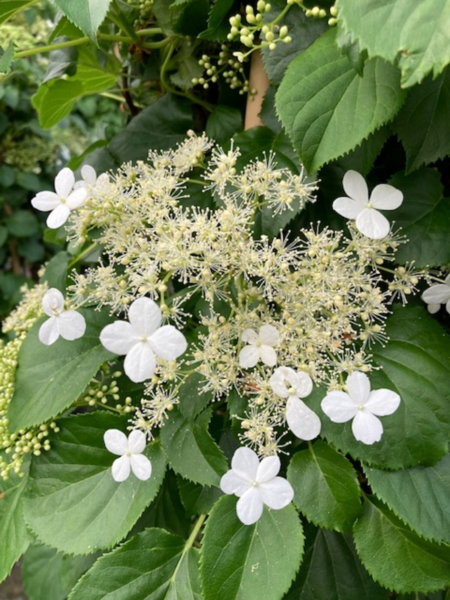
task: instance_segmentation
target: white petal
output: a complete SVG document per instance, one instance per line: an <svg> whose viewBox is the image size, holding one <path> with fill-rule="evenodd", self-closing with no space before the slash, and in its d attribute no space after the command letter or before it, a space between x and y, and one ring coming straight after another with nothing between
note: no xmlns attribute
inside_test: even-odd
<svg viewBox="0 0 450 600"><path fill-rule="evenodd" d="M262 325L259 330L259 339L262 344L274 347L278 344L280 339L280 335L278 331L274 326L268 325Z"/></svg>
<svg viewBox="0 0 450 600"><path fill-rule="evenodd" d="M343 182L343 186L346 193L349 197L355 200L358 200L367 204L369 198L368 189L367 185L363 176L354 170L350 170L344 175Z"/></svg>
<svg viewBox="0 0 450 600"><path fill-rule="evenodd" d="M151 378L154 372L156 365L156 357L149 344L147 343L138 342L127 354L124 363L124 369L126 374L133 382L138 383L142 382Z"/></svg>
<svg viewBox="0 0 450 600"><path fill-rule="evenodd" d="M252 345L247 345L240 351L239 358L239 363L241 368L251 368L255 366L258 362L260 358L260 351L259 347Z"/></svg>
<svg viewBox="0 0 450 600"><path fill-rule="evenodd" d="M291 368L282 366L277 368L273 373L269 380L271 387L275 394L281 398L286 398L289 396L288 387L291 387L286 385L286 382L289 382L289 377L295 377L295 371Z"/></svg>
<svg viewBox="0 0 450 600"><path fill-rule="evenodd" d="M233 494L240 497L250 488L251 484L248 480L244 480L240 477L232 470L229 470L226 474L222 476L220 483L220 487L222 491L226 494Z"/></svg>
<svg viewBox="0 0 450 600"><path fill-rule="evenodd" d="M59 337L59 330L56 322L58 317L51 317L42 324L39 330L39 338L40 342L46 345L50 345L54 343Z"/></svg>
<svg viewBox="0 0 450 600"><path fill-rule="evenodd" d="M141 454L144 450L146 446L146 436L142 431L138 430L133 430L130 434L128 438L128 445L129 451L135 454Z"/></svg>
<svg viewBox="0 0 450 600"><path fill-rule="evenodd" d="M73 210L78 208L83 204L87 197L87 192L86 188L79 188L71 193L67 198L66 203L70 210Z"/></svg>
<svg viewBox="0 0 450 600"><path fill-rule="evenodd" d="M241 340L246 343L253 345L257 344L259 339L257 332L252 329L248 329L244 330L241 336Z"/></svg>
<svg viewBox="0 0 450 600"><path fill-rule="evenodd" d="M428 304L427 307L427 309L430 314L434 314L438 312L440 309L441 305L439 304Z"/></svg>
<svg viewBox="0 0 450 600"><path fill-rule="evenodd" d="M277 361L277 356L276 352L272 346L262 344L260 347L260 352L259 352L261 360L266 366L272 367L276 365Z"/></svg>
<svg viewBox="0 0 450 600"><path fill-rule="evenodd" d="M240 447L235 452L233 456L231 466L236 475L245 481L252 482L256 481L256 478L259 465L259 460L257 454L249 448L245 447Z"/></svg>
<svg viewBox="0 0 450 600"><path fill-rule="evenodd" d="M45 294L42 301L42 307L45 313L49 316L54 316L56 312L58 314L64 310L64 297L62 293L58 289L54 288L50 288Z"/></svg>
<svg viewBox="0 0 450 600"><path fill-rule="evenodd" d="M74 190L77 190L82 188L86 188L86 182L82 180L80 180L76 182L74 186Z"/></svg>
<svg viewBox="0 0 450 600"><path fill-rule="evenodd" d="M122 482L129 478L130 472L130 458L127 456L122 456L113 462L112 469L112 473L113 479L117 482Z"/></svg>
<svg viewBox="0 0 450 600"><path fill-rule="evenodd" d="M86 323L84 317L76 311L63 311L57 318L57 324L61 337L69 341L72 341L81 338L84 334L86 330Z"/></svg>
<svg viewBox="0 0 450 600"><path fill-rule="evenodd" d="M443 304L447 302L450 298L450 286L446 284L438 284L432 286L423 292L422 296L422 300L428 304Z"/></svg>
<svg viewBox="0 0 450 600"><path fill-rule="evenodd" d="M57 194L53 192L45 191L43 192L39 192L31 201L32 206L36 209L45 212L54 210L60 203L60 200Z"/></svg>
<svg viewBox="0 0 450 600"><path fill-rule="evenodd" d="M448 312L450 315L450 298L448 302L447 300L446 307L447 314Z"/></svg>
<svg viewBox="0 0 450 600"><path fill-rule="evenodd" d="M128 319L133 327L140 336L150 336L159 328L162 320L161 312L159 306L152 300L149 298L143 297L134 301L129 308Z"/></svg>
<svg viewBox="0 0 450 600"><path fill-rule="evenodd" d="M147 480L151 477L152 469L150 460L146 456L142 454L133 454L130 458L131 468L135 476L139 479L143 481Z"/></svg>
<svg viewBox="0 0 450 600"><path fill-rule="evenodd" d="M132 327L127 321L116 321L115 322L104 327L100 334L100 340L102 344L106 349L115 354L120 355L128 354L132 347L138 343L139 339Z"/></svg>
<svg viewBox="0 0 450 600"><path fill-rule="evenodd" d="M299 439L306 440L311 440L319 435L321 428L321 422L319 417L301 400L295 396L291 396L287 401L286 410L286 417L287 423L290 429Z"/></svg>
<svg viewBox="0 0 450 600"><path fill-rule="evenodd" d="M308 373L301 371L295 372L295 376L292 383L292 384L296 391L296 395L300 398L304 398L310 395L313 389L313 383L311 378Z"/></svg>
<svg viewBox="0 0 450 600"><path fill-rule="evenodd" d="M165 360L170 361L175 360L185 352L187 348L187 341L183 334L173 326L169 325L160 328L148 338L148 342L156 355Z"/></svg>
<svg viewBox="0 0 450 600"><path fill-rule="evenodd" d="M362 234L371 239L381 239L387 236L390 230L390 223L380 212L372 208L365 208L358 216L356 220L356 227Z"/></svg>
<svg viewBox="0 0 450 600"><path fill-rule="evenodd" d="M62 226L67 220L70 214L70 208L65 204L60 204L53 210L52 210L47 218L46 225L51 229L56 229Z"/></svg>
<svg viewBox="0 0 450 600"><path fill-rule="evenodd" d="M359 214L365 209L366 203L360 201L345 197L341 197L336 199L333 203L333 209L339 214L344 217L348 219L356 219Z"/></svg>
<svg viewBox="0 0 450 600"><path fill-rule="evenodd" d="M446 280L444 280L447 285L450 286L450 274L448 274L445 279Z"/></svg>
<svg viewBox="0 0 450 600"><path fill-rule="evenodd" d="M72 190L75 183L75 179L74 174L71 169L67 168L63 168L58 174L55 179L55 191L61 198L66 199L70 194Z"/></svg>
<svg viewBox="0 0 450 600"><path fill-rule="evenodd" d="M271 456L263 459L259 465L257 472L256 479L257 483L264 483L269 481L277 476L281 467L280 460L277 456Z"/></svg>
<svg viewBox="0 0 450 600"><path fill-rule="evenodd" d="M94 168L90 165L83 165L81 169L81 175L84 181L88 184L92 186L95 185L97 178L96 172Z"/></svg>
<svg viewBox="0 0 450 600"><path fill-rule="evenodd" d="M117 429L108 429L104 434L104 444L108 451L114 454L121 456L125 454L129 449L127 436L121 431Z"/></svg>
<svg viewBox="0 0 450 600"><path fill-rule="evenodd" d="M347 378L346 382L346 386L349 394L352 400L358 405L363 404L368 400L371 388L369 379L367 375L361 372L357 371L351 375Z"/></svg>
<svg viewBox="0 0 450 600"><path fill-rule="evenodd" d="M399 395L391 390L387 389L379 389L371 392L368 400L365 405L365 408L375 415L380 416L385 416L394 413L399 407L401 400Z"/></svg>
<svg viewBox="0 0 450 600"><path fill-rule="evenodd" d="M401 191L390 185L386 184L380 184L374 188L370 197L370 202L373 207L380 210L393 210L398 208L403 203L403 195Z"/></svg>
<svg viewBox="0 0 450 600"><path fill-rule="evenodd" d="M383 432L383 427L381 421L375 416L368 411L364 410L359 410L352 422L352 430L356 440L360 441L365 444L370 445L380 440Z"/></svg>
<svg viewBox="0 0 450 600"><path fill-rule="evenodd" d="M245 492L240 498L237 503L237 516L242 523L246 525L251 525L257 522L261 516L263 511L263 502L260 494L257 488L253 487Z"/></svg>
<svg viewBox="0 0 450 600"><path fill-rule="evenodd" d="M338 391L332 391L321 401L321 407L324 412L330 419L332 421L336 423L343 423L348 421L355 417L355 416L358 411L357 407L355 403L348 394Z"/></svg>
<svg viewBox="0 0 450 600"><path fill-rule="evenodd" d="M258 487L263 502L270 508L276 510L282 509L289 505L292 501L294 496L294 492L292 487L286 479L281 477L276 477L268 482L260 484Z"/></svg>

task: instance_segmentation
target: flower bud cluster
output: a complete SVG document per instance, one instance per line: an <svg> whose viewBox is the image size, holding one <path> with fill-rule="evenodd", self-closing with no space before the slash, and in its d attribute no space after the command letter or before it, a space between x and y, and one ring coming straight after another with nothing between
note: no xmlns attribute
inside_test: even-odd
<svg viewBox="0 0 450 600"><path fill-rule="evenodd" d="M191 82L195 85L200 85L205 89L209 88L210 83L217 83L222 76L231 89L238 89L240 94L250 93L254 95L256 90L249 90L249 82L246 75L243 63L248 62L248 57L244 58L241 62L234 57L228 45L223 43L218 56L210 56L206 54L202 55L198 62L204 69L204 74L199 78L193 78Z"/></svg>

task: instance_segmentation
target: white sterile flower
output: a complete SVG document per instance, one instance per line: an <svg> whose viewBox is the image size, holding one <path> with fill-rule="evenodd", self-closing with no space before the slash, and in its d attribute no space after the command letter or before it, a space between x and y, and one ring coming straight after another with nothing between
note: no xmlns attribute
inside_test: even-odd
<svg viewBox="0 0 450 600"><path fill-rule="evenodd" d="M88 165L84 165L81 169L81 174L82 180L77 181L74 186L76 190L77 189L95 186L97 182L100 183L109 179L108 175L105 172L97 177L96 170L92 166Z"/></svg>
<svg viewBox="0 0 450 600"><path fill-rule="evenodd" d="M72 341L83 336L86 329L86 323L84 317L76 311L72 310L65 310L64 305L64 296L58 289L52 288L45 293L42 302L42 306L44 313L50 317L41 326L39 330L39 340L46 345L52 345L60 336L67 340Z"/></svg>
<svg viewBox="0 0 450 600"><path fill-rule="evenodd" d="M306 398L312 391L313 387L313 383L310 377L307 373L300 371L296 372L291 368L282 366L276 369L270 379L270 384L275 394L281 398L287 398L286 409L286 419L289 427L294 434L299 438L303 440L311 440L318 436L321 430L321 423L320 418L299 398Z"/></svg>
<svg viewBox="0 0 450 600"><path fill-rule="evenodd" d="M121 431L116 429L108 429L104 435L104 442L108 451L121 457L113 461L112 470L112 475L114 480L118 482L123 482L129 477L131 469L138 479L145 481L150 478L152 471L151 462L146 456L142 454L146 446L146 438L143 432L138 430L132 431L128 437Z"/></svg>
<svg viewBox="0 0 450 600"><path fill-rule="evenodd" d="M368 188L364 179L357 171L349 170L343 178L343 187L348 196L338 198L333 202L333 207L336 212L348 219L355 219L357 229L364 235L372 239L380 239L386 237L390 230L390 223L378 210L393 210L399 207L403 201L403 193L389 184L378 184L373 190L369 198Z"/></svg>
<svg viewBox="0 0 450 600"><path fill-rule="evenodd" d="M378 417L393 414L399 406L401 400L398 394L388 389L382 389L371 392L369 378L364 373L356 372L347 378L346 385L348 393L340 391L331 391L322 401L321 406L326 415L335 423L343 423L353 419L352 424L352 431L357 440L369 445L379 441L383 432L383 426Z"/></svg>
<svg viewBox="0 0 450 600"><path fill-rule="evenodd" d="M421 297L423 301L427 303L427 308L430 313L433 314L437 312L442 304L446 304L446 310L450 315L450 274L445 278L445 283L433 285L424 292Z"/></svg>
<svg viewBox="0 0 450 600"><path fill-rule="evenodd" d="M161 327L162 317L160 309L154 301L145 296L134 301L130 306L128 314L129 322L123 321L117 321L105 327L100 334L100 340L104 347L111 352L118 355L126 355L124 366L125 373L134 383L142 382L152 377L156 364L156 356L168 361L174 361L187 350L187 342L183 334L171 325Z"/></svg>
<svg viewBox="0 0 450 600"><path fill-rule="evenodd" d="M82 188L74 190L75 180L74 174L70 168L64 168L58 174L55 179L55 192L46 191L40 192L31 200L32 206L38 210L46 212L51 211L46 222L49 228L55 229L63 225L67 220L71 211L81 206L87 197L87 193L86 189Z"/></svg>
<svg viewBox="0 0 450 600"><path fill-rule="evenodd" d="M294 493L290 484L286 479L277 476L280 469L280 460L276 455L265 458L260 462L256 453L249 448L241 447L236 450L232 459L232 468L221 478L220 485L223 492L227 494L235 494L239 499L237 503L237 514L240 521L246 525L251 525L258 521L262 514L264 504L275 510L282 509L291 503Z"/></svg>
<svg viewBox="0 0 450 600"><path fill-rule="evenodd" d="M280 337L277 329L270 325L262 325L258 333L252 329L246 329L242 334L241 339L248 344L240 351L239 358L240 367L245 368L253 368L260 360L266 365L272 367L276 365L277 361L277 356L274 347L278 345Z"/></svg>

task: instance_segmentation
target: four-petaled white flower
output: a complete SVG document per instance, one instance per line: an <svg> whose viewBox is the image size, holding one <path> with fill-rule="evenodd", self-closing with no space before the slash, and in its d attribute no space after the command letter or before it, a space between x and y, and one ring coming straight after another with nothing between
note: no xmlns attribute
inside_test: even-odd
<svg viewBox="0 0 450 600"><path fill-rule="evenodd" d="M55 229L63 225L67 220L71 211L81 206L87 197L87 190L84 188L74 189L75 181L74 173L68 168L64 168L58 174L55 179L55 192L46 191L40 192L31 200L32 206L38 210L46 212L51 211L46 222L49 228Z"/></svg>
<svg viewBox="0 0 450 600"><path fill-rule="evenodd" d="M310 377L307 373L300 371L296 372L291 368L282 366L276 369L270 379L270 384L275 394L281 398L287 398L286 409L286 417L287 423L292 432L299 438L303 440L311 440L319 435L321 428L321 422L319 417L300 399L309 396L313 388L313 383Z"/></svg>
<svg viewBox="0 0 450 600"><path fill-rule="evenodd" d="M348 196L338 198L333 202L333 207L336 212L348 219L356 219L356 227L362 234L372 239L381 239L387 236L390 230L390 223L378 210L395 210L403 203L403 193L389 184L378 184L373 190L369 198L368 188L364 179L357 171L349 170L343 178L343 187Z"/></svg>
<svg viewBox="0 0 450 600"><path fill-rule="evenodd" d="M427 310L432 314L437 313L443 303L446 305L446 310L450 315L450 274L445 278L445 283L433 285L422 294L422 300L427 303Z"/></svg>
<svg viewBox="0 0 450 600"><path fill-rule="evenodd" d="M266 365L272 367L276 365L277 361L277 356L274 347L278 345L280 338L278 330L274 327L270 325L262 325L258 333L252 329L246 329L242 334L241 339L248 344L241 351L239 355L239 363L241 368L253 368L260 360Z"/></svg>
<svg viewBox="0 0 450 600"><path fill-rule="evenodd" d="M60 336L67 340L72 341L83 336L86 329L86 323L84 317L76 311L72 310L65 310L64 305L64 296L57 288L51 288L45 294L42 301L42 306L44 313L50 317L41 326L39 330L39 340L46 345L52 345Z"/></svg>
<svg viewBox="0 0 450 600"><path fill-rule="evenodd" d="M187 342L183 334L171 325L161 327L162 317L160 309L154 301L145 296L134 301L130 306L128 314L129 322L123 321L117 321L105 327L100 334L100 340L104 347L111 352L118 355L126 355L124 366L125 373L134 382L138 383L151 378L156 366L156 356L168 361L174 361L187 350Z"/></svg>
<svg viewBox="0 0 450 600"><path fill-rule="evenodd" d="M150 478L152 470L151 462L146 456L142 454L146 446L146 438L143 432L138 430L132 431L128 437L121 431L116 429L108 429L104 435L104 442L108 451L121 457L113 461L112 470L112 475L114 480L118 482L123 482L129 477L131 469L138 479L145 481Z"/></svg>
<svg viewBox="0 0 450 600"><path fill-rule="evenodd" d="M276 455L265 458L260 462L256 453L248 448L242 447L237 449L232 459L232 468L221 478L220 485L223 492L227 494L235 494L239 499L237 503L237 514L240 521L246 525L251 525L258 521L262 514L264 504L270 508L276 510L284 508L292 501L294 494L292 487L286 479L277 476L280 469L280 460Z"/></svg>
<svg viewBox="0 0 450 600"><path fill-rule="evenodd" d="M346 385L348 393L340 391L331 391L322 401L321 406L326 415L335 423L343 423L353 419L352 424L352 431L357 440L369 445L379 441L383 432L383 426L378 417L393 414L399 406L401 400L398 394L388 389L381 389L371 392L369 378L364 373L356 372L347 378Z"/></svg>
<svg viewBox="0 0 450 600"><path fill-rule="evenodd" d="M94 187L98 183L100 184L104 182L109 180L108 174L104 173L100 174L97 178L96 170L92 166L88 165L84 165L81 169L81 175L82 179L76 182L74 188L77 189L90 187Z"/></svg>

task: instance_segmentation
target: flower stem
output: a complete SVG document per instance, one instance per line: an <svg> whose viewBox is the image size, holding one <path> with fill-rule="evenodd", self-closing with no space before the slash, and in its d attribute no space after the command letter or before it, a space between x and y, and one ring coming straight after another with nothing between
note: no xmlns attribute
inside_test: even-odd
<svg viewBox="0 0 450 600"><path fill-rule="evenodd" d="M75 264L88 255L94 250L96 249L97 245L97 243L93 243L87 248L77 256L72 259L68 264L68 269L69 269L75 265Z"/></svg>

